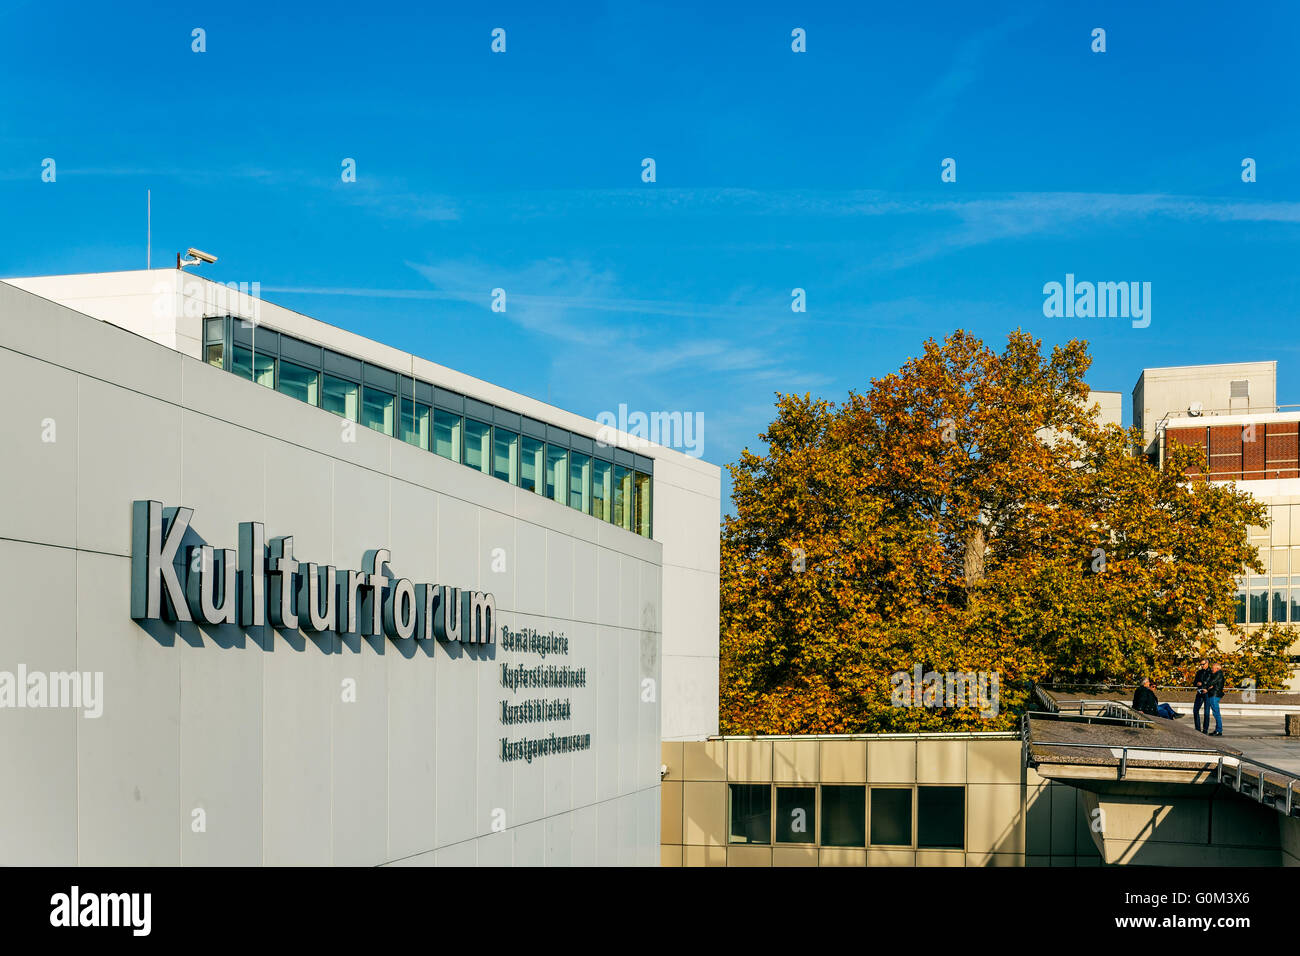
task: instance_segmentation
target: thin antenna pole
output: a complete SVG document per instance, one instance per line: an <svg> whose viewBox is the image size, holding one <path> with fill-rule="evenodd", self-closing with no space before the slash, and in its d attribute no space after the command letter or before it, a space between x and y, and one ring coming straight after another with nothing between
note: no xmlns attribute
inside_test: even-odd
<svg viewBox="0 0 1300 956"><path fill-rule="evenodd" d="M147 247L146 251L147 255L147 270L151 269L151 190L147 190Z"/></svg>

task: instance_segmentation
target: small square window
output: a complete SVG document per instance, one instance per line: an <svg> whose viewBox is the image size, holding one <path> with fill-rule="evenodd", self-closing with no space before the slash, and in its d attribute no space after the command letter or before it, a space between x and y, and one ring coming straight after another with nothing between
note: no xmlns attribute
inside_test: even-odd
<svg viewBox="0 0 1300 956"><path fill-rule="evenodd" d="M816 789L811 787L776 787L776 843L812 844L815 840L815 805Z"/></svg>
<svg viewBox="0 0 1300 956"><path fill-rule="evenodd" d="M767 784L731 784L729 790L729 831L728 842L735 844L767 844L771 842L771 787Z"/></svg>
<svg viewBox="0 0 1300 956"><path fill-rule="evenodd" d="M395 433L395 395L365 385L362 392L362 425L392 437Z"/></svg>
<svg viewBox="0 0 1300 956"><path fill-rule="evenodd" d="M871 844L879 846L912 846L912 790L908 788L891 788L871 787L871 820L870 824Z"/></svg>
<svg viewBox="0 0 1300 956"><path fill-rule="evenodd" d="M464 422L464 464L484 474L491 474L492 468L491 428L488 424L467 418Z"/></svg>
<svg viewBox="0 0 1300 956"><path fill-rule="evenodd" d="M463 419L458 414L440 409L434 409L434 450L436 454L455 462L461 461L461 439Z"/></svg>
<svg viewBox="0 0 1300 956"><path fill-rule="evenodd" d="M323 378L321 407L354 422L358 420L358 393L359 387L356 383L326 374Z"/></svg>
<svg viewBox="0 0 1300 956"><path fill-rule="evenodd" d="M516 433L497 427L494 429L493 444L493 473L496 478L514 484L518 484L519 464L518 452L519 448L519 437Z"/></svg>
<svg viewBox="0 0 1300 956"><path fill-rule="evenodd" d="M926 786L918 788L917 803L918 848L941 848L964 849L964 800L965 792L963 787Z"/></svg>
<svg viewBox="0 0 1300 956"><path fill-rule="evenodd" d="M821 789L821 842L823 846L838 847L863 847L866 841L865 786L824 785Z"/></svg>
<svg viewBox="0 0 1300 956"><path fill-rule="evenodd" d="M545 473L546 464L545 443L535 438L524 436L521 440L520 477L520 486L527 491L543 494L546 492Z"/></svg>

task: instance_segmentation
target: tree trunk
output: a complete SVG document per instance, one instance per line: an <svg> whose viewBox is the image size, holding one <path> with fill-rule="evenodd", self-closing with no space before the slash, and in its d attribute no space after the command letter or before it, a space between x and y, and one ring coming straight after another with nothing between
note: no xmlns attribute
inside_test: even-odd
<svg viewBox="0 0 1300 956"><path fill-rule="evenodd" d="M968 587L984 579L985 573L985 555L987 544L984 531L982 526L976 526L966 543L964 557L964 576L965 582Z"/></svg>

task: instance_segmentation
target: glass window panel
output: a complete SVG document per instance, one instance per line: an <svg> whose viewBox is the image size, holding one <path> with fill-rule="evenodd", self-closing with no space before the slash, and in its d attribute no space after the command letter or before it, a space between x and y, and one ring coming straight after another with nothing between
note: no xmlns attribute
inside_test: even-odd
<svg viewBox="0 0 1300 956"><path fill-rule="evenodd" d="M493 445L494 451L493 456L494 460L493 473L495 477L513 484L518 483L519 471L519 437L516 433L499 428L494 429Z"/></svg>
<svg viewBox="0 0 1300 956"><path fill-rule="evenodd" d="M1275 585L1271 592L1272 596L1271 606L1272 616L1272 620L1276 622L1287 622L1287 615L1288 593L1285 584L1285 579L1283 579L1283 586L1279 588Z"/></svg>
<svg viewBox="0 0 1300 956"><path fill-rule="evenodd" d="M410 398L403 398L401 402L401 434L402 440L425 450L430 450L430 417L431 411L428 405L413 402Z"/></svg>
<svg viewBox="0 0 1300 956"><path fill-rule="evenodd" d="M1274 520L1271 530L1271 537L1274 545L1288 545L1292 544L1290 532L1290 518L1293 506L1288 505L1276 506L1273 516Z"/></svg>
<svg viewBox="0 0 1300 956"><path fill-rule="evenodd" d="M779 843L813 843L815 839L815 803L816 789L811 787L776 787L776 834L775 841Z"/></svg>
<svg viewBox="0 0 1300 956"><path fill-rule="evenodd" d="M599 519L605 521L610 521L612 516L613 480L613 467L611 463L594 459L592 465L592 514Z"/></svg>
<svg viewBox="0 0 1300 956"><path fill-rule="evenodd" d="M840 847L864 847L866 842L865 786L823 785L821 789L821 842L823 846Z"/></svg>
<svg viewBox="0 0 1300 956"><path fill-rule="evenodd" d="M529 491L541 494L545 492L545 442L524 435L521 440L520 486Z"/></svg>
<svg viewBox="0 0 1300 956"><path fill-rule="evenodd" d="M771 787L767 784L729 784L729 843L756 844L770 844L771 824Z"/></svg>
<svg viewBox="0 0 1300 956"><path fill-rule="evenodd" d="M1276 575L1288 575L1290 571L1289 565L1290 549L1284 548L1276 548L1272 550L1272 556L1270 564L1270 573Z"/></svg>
<svg viewBox="0 0 1300 956"><path fill-rule="evenodd" d="M546 455L546 496L562 504L567 502L567 480L568 476L567 459L567 450L548 444Z"/></svg>
<svg viewBox="0 0 1300 956"><path fill-rule="evenodd" d="M637 472L635 476L635 501L634 528L637 534L647 537L651 537L651 480L650 476Z"/></svg>
<svg viewBox="0 0 1300 956"><path fill-rule="evenodd" d="M964 849L964 787L925 786L918 788L917 801L917 827L918 833L917 846L921 848L943 848Z"/></svg>
<svg viewBox="0 0 1300 956"><path fill-rule="evenodd" d="M275 358L265 353L255 353L249 349L241 346L235 346L232 351L232 371L239 376L250 379L260 385L270 388L274 388L275 378Z"/></svg>
<svg viewBox="0 0 1300 956"><path fill-rule="evenodd" d="M1300 622L1300 577L1293 577L1290 593L1290 611L1289 620L1292 622ZM1245 623L1241 618L1241 613L1239 610L1239 617L1237 623Z"/></svg>
<svg viewBox="0 0 1300 956"><path fill-rule="evenodd" d="M1247 603L1247 599L1245 591L1237 591L1235 600L1236 604L1235 617L1235 622L1239 624L1246 624Z"/></svg>
<svg viewBox="0 0 1300 956"><path fill-rule="evenodd" d="M464 423L464 464L485 474L491 474L491 426L471 419L466 419Z"/></svg>
<svg viewBox="0 0 1300 956"><path fill-rule="evenodd" d="M359 387L357 383L323 374L321 407L352 421L358 421L358 395Z"/></svg>
<svg viewBox="0 0 1300 956"><path fill-rule="evenodd" d="M319 372L290 362L281 361L277 390L307 404L317 405L319 401Z"/></svg>
<svg viewBox="0 0 1300 956"><path fill-rule="evenodd" d="M434 409L434 450L438 455L456 462L461 461L461 437L463 421L461 417L455 413L439 409Z"/></svg>
<svg viewBox="0 0 1300 956"><path fill-rule="evenodd" d="M871 787L871 815L870 832L872 845L912 846L912 789Z"/></svg>
<svg viewBox="0 0 1300 956"><path fill-rule="evenodd" d="M218 368L224 368L224 349L221 342L205 346L204 359L207 363Z"/></svg>
<svg viewBox="0 0 1300 956"><path fill-rule="evenodd" d="M591 514L590 489L591 467L591 457L575 451L570 453L569 480L569 506L588 514Z"/></svg>
<svg viewBox="0 0 1300 956"><path fill-rule="evenodd" d="M225 320L222 318L209 318L204 320L204 339L205 343L215 343L223 341L224 337L224 328Z"/></svg>
<svg viewBox="0 0 1300 956"><path fill-rule="evenodd" d="M633 494L632 487L633 473L624 467L616 465L614 471L613 523L628 530L632 529L632 502Z"/></svg>
<svg viewBox="0 0 1300 956"><path fill-rule="evenodd" d="M365 385L363 389L362 414L361 424L374 430L390 436L395 435L395 395Z"/></svg>
<svg viewBox="0 0 1300 956"><path fill-rule="evenodd" d="M1249 623L1255 624L1267 622L1268 600L1268 590L1252 588L1249 594Z"/></svg>

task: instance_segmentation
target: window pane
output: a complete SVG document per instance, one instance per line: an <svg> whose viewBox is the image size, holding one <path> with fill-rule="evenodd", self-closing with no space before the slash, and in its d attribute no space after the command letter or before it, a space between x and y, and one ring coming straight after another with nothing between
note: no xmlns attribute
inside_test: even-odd
<svg viewBox="0 0 1300 956"><path fill-rule="evenodd" d="M318 394L319 372L282 360L280 367L280 373L277 387L279 391L307 404L318 405Z"/></svg>
<svg viewBox="0 0 1300 956"><path fill-rule="evenodd" d="M363 388L362 424L374 430L390 436L395 435L395 395L367 386Z"/></svg>
<svg viewBox="0 0 1300 956"><path fill-rule="evenodd" d="M590 513L590 490L591 460L590 456L577 452L570 452L569 506L585 513Z"/></svg>
<svg viewBox="0 0 1300 956"><path fill-rule="evenodd" d="M513 484L518 482L519 469L518 464L519 436L515 433L496 427L493 439L494 457L493 473L495 477Z"/></svg>
<svg viewBox="0 0 1300 956"><path fill-rule="evenodd" d="M592 466L592 515L604 521L610 521L612 514L613 482L613 467L611 463L595 459Z"/></svg>
<svg viewBox="0 0 1300 956"><path fill-rule="evenodd" d="M964 849L964 787L933 787L927 786L918 788L918 847Z"/></svg>
<svg viewBox="0 0 1300 956"><path fill-rule="evenodd" d="M224 330L225 320L222 318L209 318L204 320L204 339L205 343L221 343L224 339Z"/></svg>
<svg viewBox="0 0 1300 956"><path fill-rule="evenodd" d="M634 529L640 536L651 537L651 480L650 476L637 472L635 476L635 508Z"/></svg>
<svg viewBox="0 0 1300 956"><path fill-rule="evenodd" d="M469 419L464 421L464 464L485 474L491 474L491 428L487 424Z"/></svg>
<svg viewBox="0 0 1300 956"><path fill-rule="evenodd" d="M545 443L537 439L525 436L522 440L522 447L520 473L520 486L526 490L538 493L545 493Z"/></svg>
<svg viewBox="0 0 1300 956"><path fill-rule="evenodd" d="M274 387L275 373L275 358L265 353L255 353L243 346L235 346L232 351L232 371L239 376L253 380L258 384L270 388Z"/></svg>
<svg viewBox="0 0 1300 956"><path fill-rule="evenodd" d="M546 462L546 496L562 504L566 503L567 497L567 450L548 444Z"/></svg>
<svg viewBox="0 0 1300 956"><path fill-rule="evenodd" d="M632 473L622 466L615 466L613 509L613 523L631 531L632 511Z"/></svg>
<svg viewBox="0 0 1300 956"><path fill-rule="evenodd" d="M1267 623L1268 599L1268 590L1252 588L1249 595L1249 623Z"/></svg>
<svg viewBox="0 0 1300 956"><path fill-rule="evenodd" d="M439 455L456 462L461 461L461 442L462 418L454 413L435 408L434 415L434 451Z"/></svg>
<svg viewBox="0 0 1300 956"><path fill-rule="evenodd" d="M219 368L224 368L224 350L222 344L219 342L214 344L210 344L205 347L204 356L204 360L209 364Z"/></svg>
<svg viewBox="0 0 1300 956"><path fill-rule="evenodd" d="M908 789L872 787L871 792L871 829L871 845L912 846L912 790Z"/></svg>
<svg viewBox="0 0 1300 956"><path fill-rule="evenodd" d="M1288 595L1285 584L1279 588L1275 585L1271 592L1272 596L1272 620L1276 622L1287 622L1287 616Z"/></svg>
<svg viewBox="0 0 1300 956"><path fill-rule="evenodd" d="M402 432L401 436L404 441L426 450L430 449L430 407L419 403L415 403L410 399L402 398Z"/></svg>
<svg viewBox="0 0 1300 956"><path fill-rule="evenodd" d="M353 421L358 421L358 384L326 374L323 378L321 407L329 411Z"/></svg>
<svg viewBox="0 0 1300 956"><path fill-rule="evenodd" d="M822 820L821 843L825 846L848 847L861 847L866 845L865 802L865 786L823 786L821 790Z"/></svg>
<svg viewBox="0 0 1300 956"><path fill-rule="evenodd" d="M1238 591L1235 598L1236 602L1235 623L1240 624L1246 623L1246 613L1247 599L1245 591Z"/></svg>
<svg viewBox="0 0 1300 956"><path fill-rule="evenodd" d="M811 787L776 787L776 834L775 841L779 843L813 843L815 831L815 789Z"/></svg>
<svg viewBox="0 0 1300 956"><path fill-rule="evenodd" d="M730 784L730 823L728 843L770 843L771 823L771 787L766 784Z"/></svg>

